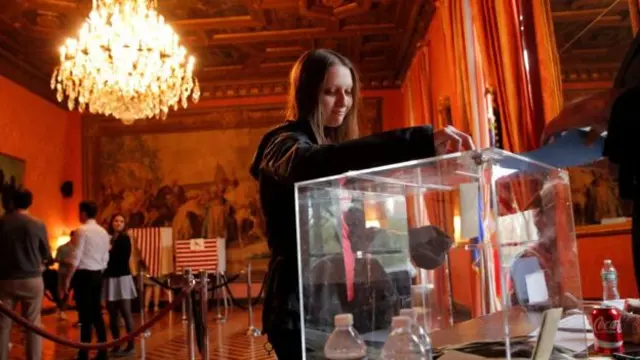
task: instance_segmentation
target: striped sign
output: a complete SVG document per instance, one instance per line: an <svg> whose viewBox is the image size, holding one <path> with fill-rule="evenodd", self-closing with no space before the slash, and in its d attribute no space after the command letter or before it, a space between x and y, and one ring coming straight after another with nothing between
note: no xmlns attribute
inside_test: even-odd
<svg viewBox="0 0 640 360"><path fill-rule="evenodd" d="M163 238L163 228L155 227L150 227L148 228L135 228L129 229L129 233L140 255L140 259L142 259L147 266L146 272L151 276L155 277L160 275L161 257L161 246Z"/></svg>
<svg viewBox="0 0 640 360"><path fill-rule="evenodd" d="M217 271L224 272L226 267L225 244L225 239L220 238L214 239L200 239L176 240L174 244L175 248L175 268L178 273L186 269L190 269L196 272L201 270L205 270L209 272L215 272Z"/></svg>

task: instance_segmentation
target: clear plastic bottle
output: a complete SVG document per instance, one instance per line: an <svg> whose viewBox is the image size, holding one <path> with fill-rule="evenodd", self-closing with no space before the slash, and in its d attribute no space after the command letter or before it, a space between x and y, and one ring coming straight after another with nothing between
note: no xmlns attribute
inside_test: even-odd
<svg viewBox="0 0 640 360"><path fill-rule="evenodd" d="M392 331L383 347L381 359L386 360L427 360L428 358L423 347L417 337L413 335L411 328L412 320L406 316L395 316L392 321Z"/></svg>
<svg viewBox="0 0 640 360"><path fill-rule="evenodd" d="M401 309L399 315L402 316L408 316L411 320L411 330L413 335L417 337L420 343L424 349L426 355L426 359L432 360L432 347L431 340L426 331L423 327L418 321L418 314L425 309L419 308L408 308L406 309Z"/></svg>
<svg viewBox="0 0 640 360"><path fill-rule="evenodd" d="M606 259L601 270L601 274L603 289L603 301L612 300L616 300L620 299L620 298L617 286L617 272L610 259Z"/></svg>
<svg viewBox="0 0 640 360"><path fill-rule="evenodd" d="M366 359L366 345L358 333L353 327L353 318L351 314L339 314L334 317L334 321L335 329L329 337L324 347L324 355L326 359L337 360L357 360Z"/></svg>

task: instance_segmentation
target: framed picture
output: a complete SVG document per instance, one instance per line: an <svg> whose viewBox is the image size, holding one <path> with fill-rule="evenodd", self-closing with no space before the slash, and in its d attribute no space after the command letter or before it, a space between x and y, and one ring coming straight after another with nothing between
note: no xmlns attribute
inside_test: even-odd
<svg viewBox="0 0 640 360"><path fill-rule="evenodd" d="M600 226L608 227L613 224L625 223L626 219L631 217L632 209L629 204L621 200L619 195L618 184L615 178L615 171L611 170L609 160L604 159L585 166L568 168L570 179L571 192L575 226L579 228L588 228L593 230Z"/></svg>
<svg viewBox="0 0 640 360"><path fill-rule="evenodd" d="M18 187L23 185L25 173L26 164L25 160L6 154L0 153L0 185L1 189L0 194L0 200L10 191ZM4 207L0 205L0 216L5 213Z"/></svg>

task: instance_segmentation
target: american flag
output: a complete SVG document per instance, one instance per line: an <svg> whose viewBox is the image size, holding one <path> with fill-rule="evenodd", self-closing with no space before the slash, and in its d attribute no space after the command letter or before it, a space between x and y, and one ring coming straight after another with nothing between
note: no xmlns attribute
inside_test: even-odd
<svg viewBox="0 0 640 360"><path fill-rule="evenodd" d="M483 308L480 313L491 313L501 309L501 288L499 256L499 252L496 247L491 245L492 241L491 237L485 231L486 227L485 220L485 214L483 203L489 203L489 199L492 194L490 187L480 185L477 198L478 216L478 236L471 239L471 243L476 245L472 251L472 267L477 275L476 279L479 281L480 291L480 295L484 300L477 301L478 305L482 304ZM494 239L497 245L498 239Z"/></svg>
<svg viewBox="0 0 640 360"><path fill-rule="evenodd" d="M155 277L161 275L161 249L163 234L163 228L157 227L151 227L147 228L133 228L129 229L129 233L140 255L140 259L143 260L147 267L146 272L151 276Z"/></svg>
<svg viewBox="0 0 640 360"><path fill-rule="evenodd" d="M219 238L214 239L201 239L175 240L175 265L176 271L182 271L187 268L196 272L201 270L205 270L209 272L215 272L217 271L224 272L226 267L225 250L225 239Z"/></svg>

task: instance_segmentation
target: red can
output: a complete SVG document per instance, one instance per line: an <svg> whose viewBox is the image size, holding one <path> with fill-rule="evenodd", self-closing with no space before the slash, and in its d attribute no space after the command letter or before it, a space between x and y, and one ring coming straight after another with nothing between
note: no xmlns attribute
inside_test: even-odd
<svg viewBox="0 0 640 360"><path fill-rule="evenodd" d="M599 354L604 354L609 355L615 353L619 353L623 352L623 338L621 322L622 315L621 311L613 307L595 307L591 313L593 331L595 339L595 352Z"/></svg>

